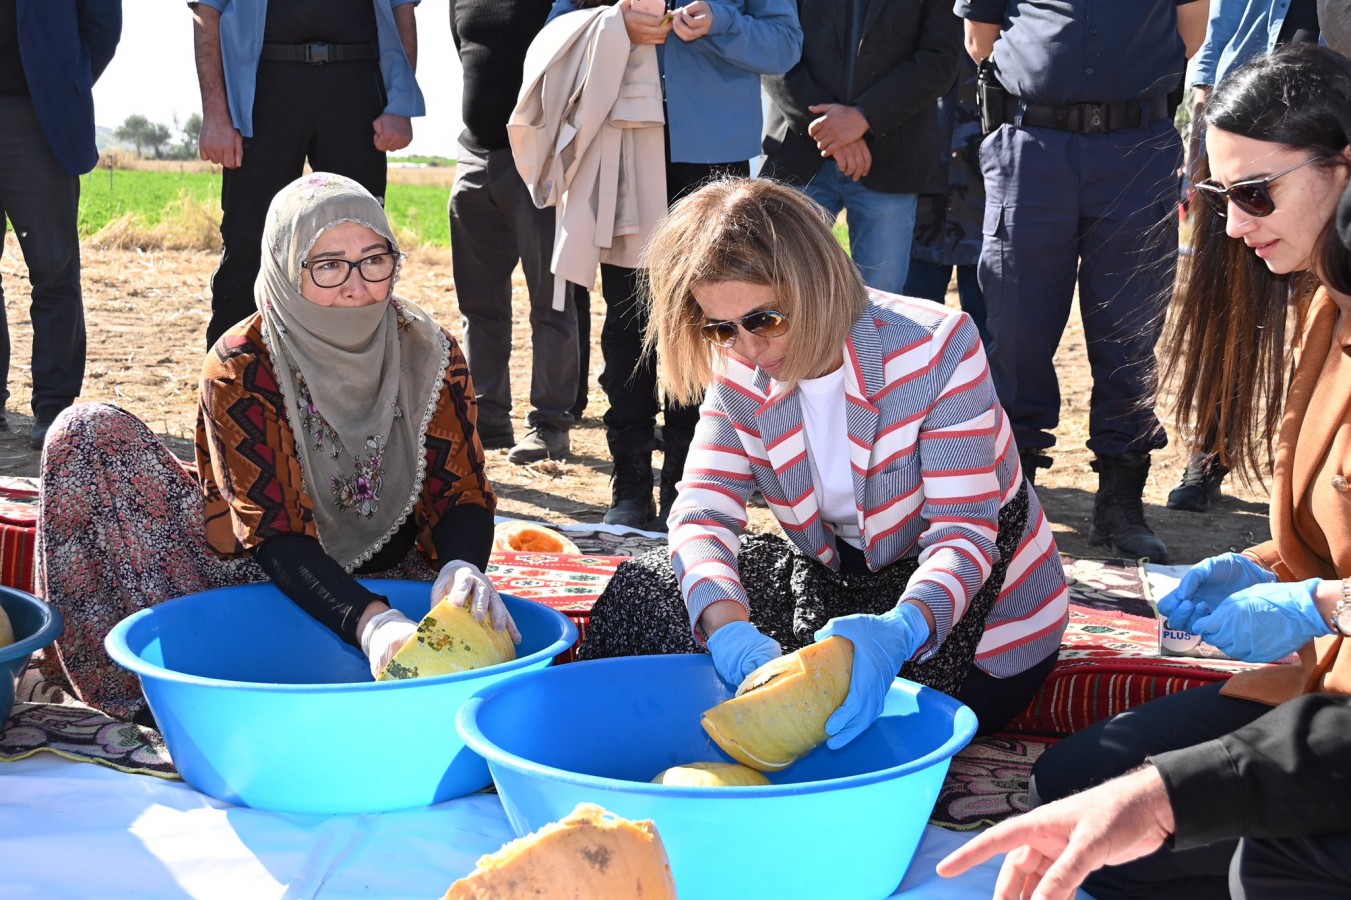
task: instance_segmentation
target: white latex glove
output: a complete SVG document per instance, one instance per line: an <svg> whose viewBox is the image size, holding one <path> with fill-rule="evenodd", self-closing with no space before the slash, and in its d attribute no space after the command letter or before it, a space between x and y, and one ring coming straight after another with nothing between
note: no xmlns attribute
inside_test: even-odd
<svg viewBox="0 0 1351 900"><path fill-rule="evenodd" d="M360 647L369 660L372 676L377 678L393 657L416 630L418 624L396 609L391 608L372 617L367 623L360 636Z"/></svg>
<svg viewBox="0 0 1351 900"><path fill-rule="evenodd" d="M518 645L521 641L521 636L504 603L490 579L471 563L461 560L452 560L443 566L432 588L432 605L447 597L453 605L468 608L475 619L482 621L487 615L496 631L506 630Z"/></svg>

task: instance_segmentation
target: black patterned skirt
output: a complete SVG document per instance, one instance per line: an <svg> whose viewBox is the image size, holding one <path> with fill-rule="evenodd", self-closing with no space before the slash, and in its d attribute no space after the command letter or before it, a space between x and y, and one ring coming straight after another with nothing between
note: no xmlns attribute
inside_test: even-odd
<svg viewBox="0 0 1351 900"><path fill-rule="evenodd" d="M744 536L737 561L750 606L750 620L760 631L778 641L787 654L814 642L814 633L834 617L859 613L882 614L894 608L918 566L917 558L901 559L877 572L838 573L778 535L756 534ZM658 548L622 563L593 608L587 636L578 653L578 659L655 654L707 652L691 634L689 616L666 548ZM1028 517L1028 490L1025 482L1013 500L1001 509L996 542L1000 556L985 584L972 599L963 617L955 624L935 655L922 662L906 661L899 675L956 697L968 675L989 614L1002 589L1009 560L1013 558Z"/></svg>

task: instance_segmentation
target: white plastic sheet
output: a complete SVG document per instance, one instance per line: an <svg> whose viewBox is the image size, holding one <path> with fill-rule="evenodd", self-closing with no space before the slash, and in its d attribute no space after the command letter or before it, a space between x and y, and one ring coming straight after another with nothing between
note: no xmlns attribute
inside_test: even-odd
<svg viewBox="0 0 1351 900"><path fill-rule="evenodd" d="M494 851L514 836L495 794L478 794L425 809L394 813L321 817L281 814L229 806L204 796L184 784L41 755L0 766L0 893L8 900L90 900L167 900L181 898L268 898L342 900L361 898L439 898L454 880L472 870L479 855ZM954 882L938 878L932 870L937 861L969 837L930 827L897 897L985 900L991 896L998 867L994 861Z"/></svg>

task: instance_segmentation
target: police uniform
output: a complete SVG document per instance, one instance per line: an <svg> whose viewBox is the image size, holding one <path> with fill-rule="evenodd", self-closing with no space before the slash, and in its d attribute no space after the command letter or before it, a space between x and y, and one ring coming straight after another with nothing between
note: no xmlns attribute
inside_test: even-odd
<svg viewBox="0 0 1351 900"><path fill-rule="evenodd" d="M1007 93L989 111L998 125L981 144L981 166L987 193L979 278L987 309L991 367L998 394L1009 415L1026 470L1034 475L1059 420L1060 392L1053 358L1069 315L1076 285L1093 379L1088 442L1101 478L1091 538L1130 555L1166 560L1166 548L1145 525L1140 500L1152 450L1165 446L1167 437L1153 411L1153 355L1176 262L1176 226L1170 216L1183 147L1172 123L1170 95L1180 90L1187 58L1175 7L1192 0L957 0L954 11L964 19L1003 26L994 53L997 77Z"/></svg>

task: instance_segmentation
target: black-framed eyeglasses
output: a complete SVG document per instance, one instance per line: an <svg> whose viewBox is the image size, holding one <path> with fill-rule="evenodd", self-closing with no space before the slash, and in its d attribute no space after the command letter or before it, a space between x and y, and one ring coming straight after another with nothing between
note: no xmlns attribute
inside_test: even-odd
<svg viewBox="0 0 1351 900"><path fill-rule="evenodd" d="M789 326L789 318L785 313L775 310L764 310L750 313L737 319L719 321L707 320L697 326L704 339L722 348L729 348L735 343L738 333L738 326L751 334L764 338L775 338L785 334Z"/></svg>
<svg viewBox="0 0 1351 900"><path fill-rule="evenodd" d="M1275 202L1270 193L1269 186L1273 181L1302 167L1327 158L1320 156L1311 158L1272 175L1261 178L1238 182L1224 188L1210 181L1200 182L1195 185L1212 203L1220 216L1227 216L1227 203L1231 202L1243 212L1255 217L1270 216L1276 209Z"/></svg>
<svg viewBox="0 0 1351 900"><path fill-rule="evenodd" d="M363 280L369 283L379 283L390 279L394 274L399 254L391 251L372 255L356 261L350 261L339 258L326 258L302 261L301 266L309 271L312 279L317 286L327 288L335 288L345 284L350 277L353 270L358 271Z"/></svg>

